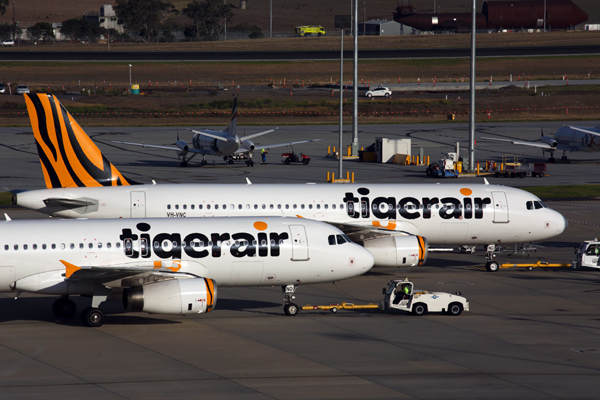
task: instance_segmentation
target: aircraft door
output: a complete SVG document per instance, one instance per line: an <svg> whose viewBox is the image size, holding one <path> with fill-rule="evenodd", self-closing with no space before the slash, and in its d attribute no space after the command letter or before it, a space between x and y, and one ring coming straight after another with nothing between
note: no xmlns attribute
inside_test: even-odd
<svg viewBox="0 0 600 400"><path fill-rule="evenodd" d="M133 191L130 193L131 197L131 218L146 218L145 197L145 192L141 191Z"/></svg>
<svg viewBox="0 0 600 400"><path fill-rule="evenodd" d="M305 228L303 225L290 225L290 229L292 242L292 261L301 261L309 259L307 238Z"/></svg>
<svg viewBox="0 0 600 400"><path fill-rule="evenodd" d="M505 192L494 191L492 194L493 203L494 211L494 218L493 222L498 223L505 223L509 222L508 207L506 196Z"/></svg>

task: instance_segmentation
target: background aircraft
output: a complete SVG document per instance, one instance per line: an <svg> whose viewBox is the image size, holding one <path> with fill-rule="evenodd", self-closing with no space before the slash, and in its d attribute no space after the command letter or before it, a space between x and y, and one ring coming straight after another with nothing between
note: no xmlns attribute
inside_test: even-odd
<svg viewBox="0 0 600 400"><path fill-rule="evenodd" d="M210 312L216 306L217 284L224 287L255 286L280 286L285 294L285 314L294 316L300 308L293 302L295 292L299 284L331 282L361 275L373 267L373 257L366 249L352 242L337 228L321 222L291 218L252 218L245 218L86 220L38 220L4 221L0 230L0 252L4 267L0 268L0 292L16 292L16 298L23 292L62 296L54 303L53 312L60 318L72 317L76 311L75 303L67 296L76 295L91 297L91 306L83 310L81 317L84 324L93 327L101 326L105 317L98 305L107 300L123 301L125 309L152 313L180 315Z"/></svg>
<svg viewBox="0 0 600 400"><path fill-rule="evenodd" d="M200 153L203 157L201 164L206 165L206 155L217 156L223 157L229 163L233 163L233 156L239 154L247 154L249 159L245 161L247 166L253 166L253 162L252 157L255 150L287 146L318 141L323 139L314 139L275 144L256 146L251 139L273 132L277 128L244 136L241 138L236 134L237 118L237 98L235 98L229 126L224 131L204 130L192 130L194 134L192 141L192 148L178 137L175 146L157 145L127 142L121 141L111 141L114 143L139 146L147 148L152 148L176 151L181 163L181 167L187 167L187 162ZM191 156L187 157L190 152Z"/></svg>
<svg viewBox="0 0 600 400"><path fill-rule="evenodd" d="M567 160L566 151L575 152L579 151L584 152L595 152L600 151L600 126L596 127L563 126L557 130L553 136L544 136L542 130L542 135L539 141L534 142L511 139L506 139L483 137L479 139L509 142L514 144L540 148L545 152L550 152L549 162L554 162L554 152L558 150L563 151L562 160Z"/></svg>

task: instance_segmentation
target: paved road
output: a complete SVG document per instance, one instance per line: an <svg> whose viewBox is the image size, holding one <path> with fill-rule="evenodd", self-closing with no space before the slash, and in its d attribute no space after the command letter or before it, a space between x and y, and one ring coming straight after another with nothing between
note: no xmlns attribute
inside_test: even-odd
<svg viewBox="0 0 600 400"><path fill-rule="evenodd" d="M155 52L87 51L83 52L63 51L19 51L19 49L1 51L3 61L123 61L127 62L140 61L150 62L199 61L284 60L339 60L339 51L332 50L294 51L273 51L223 52L209 51L187 52ZM530 57L534 56L600 54L600 45L576 45L572 46L537 46L476 48L476 57L498 57L521 56ZM380 59L431 58L459 58L470 57L470 48L444 48L440 49L393 49L359 50L359 58L375 60ZM344 51L344 58L353 58L352 50Z"/></svg>
<svg viewBox="0 0 600 400"><path fill-rule="evenodd" d="M326 304L343 301L364 303L380 301L381 288L391 279L409 276L418 287L449 292L459 291L470 300L471 312L455 317L432 315L418 317L396 313L339 311L336 315L326 312L303 312L294 318L283 316L280 288L219 288L217 310L207 315L189 318L124 312L118 304L108 304L106 323L99 329L84 328L78 320L58 322L51 313L52 297L24 294L17 302L8 294L0 294L0 399L33 398L90 399L194 398L213 399L315 399L596 399L600 388L600 271L563 268L528 271L518 268L489 273L482 268L484 260L481 250L475 254L432 254L426 267L372 270L367 275L341 282L300 287L297 293L298 304ZM335 126L285 126L277 134L287 138L322 137L327 140L301 148L314 157L310 165L280 165L276 150L269 153L269 165L227 167L221 163L182 169L169 153L133 150L109 145L107 140L123 138L161 143L173 141L178 128L103 128L88 129L116 167L137 179L182 182L245 182L245 176L256 182L323 182L326 170L336 171L336 162L324 156L326 144L336 142ZM538 250L528 258L521 255L502 255L501 261L520 262L531 260L570 262L573 245L597 235L600 224L600 201L568 201L548 203L569 220L569 228L559 237L534 245ZM32 136L23 128L1 128L0 133L0 186L41 187L43 183ZM360 126L361 143L369 143L375 136L410 137L431 156L451 149L453 142L465 140L466 124ZM493 183L529 184L599 183L597 158L589 154L575 154L572 163L551 165L549 179L490 179ZM360 182L424 182L423 167L349 163ZM538 123L478 125L483 133L536 139L540 132ZM480 144L478 155L497 159L508 149L502 144ZM45 218L35 212L3 208L13 218ZM282 138L269 134L262 140L279 142ZM552 131L562 123L546 123L545 130ZM539 152L525 148L528 155L539 158ZM76 298L80 310L86 302Z"/></svg>

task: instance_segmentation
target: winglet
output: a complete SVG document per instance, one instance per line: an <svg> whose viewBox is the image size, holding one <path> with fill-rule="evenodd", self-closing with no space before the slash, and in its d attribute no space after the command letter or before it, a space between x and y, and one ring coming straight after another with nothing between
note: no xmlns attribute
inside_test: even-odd
<svg viewBox="0 0 600 400"><path fill-rule="evenodd" d="M5 214L4 212L5 220L7 221L11 221L11 219L6 212Z"/></svg>
<svg viewBox="0 0 600 400"><path fill-rule="evenodd" d="M249 185L253 184L252 183L248 177L246 177L247 184Z"/></svg>
<svg viewBox="0 0 600 400"><path fill-rule="evenodd" d="M65 275L67 279L71 277L73 273L78 272L76 271L81 270L81 268L77 266L63 260L60 260L66 268L66 275Z"/></svg>
<svg viewBox="0 0 600 400"><path fill-rule="evenodd" d="M489 185L489 183L485 177L482 179L484 179L484 183L485 185Z"/></svg>

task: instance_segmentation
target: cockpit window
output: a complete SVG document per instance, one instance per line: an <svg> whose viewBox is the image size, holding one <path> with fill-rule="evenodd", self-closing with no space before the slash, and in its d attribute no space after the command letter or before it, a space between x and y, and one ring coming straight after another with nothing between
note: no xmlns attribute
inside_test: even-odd
<svg viewBox="0 0 600 400"><path fill-rule="evenodd" d="M336 244L335 235L329 235L328 237L328 241L329 245L334 245Z"/></svg>
<svg viewBox="0 0 600 400"><path fill-rule="evenodd" d="M533 203L532 201L528 201L527 200L526 205L527 210L531 210L535 209L533 207Z"/></svg>
<svg viewBox="0 0 600 400"><path fill-rule="evenodd" d="M541 201L540 201L534 201L534 205L535 209L547 208L546 207Z"/></svg>
<svg viewBox="0 0 600 400"><path fill-rule="evenodd" d="M342 235L336 235L337 240L337 244L342 244L346 243L346 241L343 237Z"/></svg>

